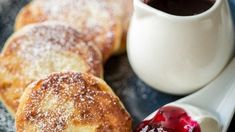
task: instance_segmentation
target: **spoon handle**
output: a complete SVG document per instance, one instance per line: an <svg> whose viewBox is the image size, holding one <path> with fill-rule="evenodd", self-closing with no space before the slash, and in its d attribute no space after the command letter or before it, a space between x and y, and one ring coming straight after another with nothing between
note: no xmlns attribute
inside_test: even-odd
<svg viewBox="0 0 235 132"><path fill-rule="evenodd" d="M216 110L219 116L220 116L221 122L223 125L223 132L226 132L228 127L229 127L229 125L231 121L235 111L235 80L231 87L227 92L227 93L224 98L218 106L218 108Z"/></svg>
<svg viewBox="0 0 235 132"><path fill-rule="evenodd" d="M235 109L235 59L232 59L231 63L227 66L223 72L213 81L205 87L197 92L193 94L179 100L177 102L181 103L185 103L193 105L199 107L217 115L220 120L222 125L223 125L223 132L225 132L227 129L234 113Z"/></svg>

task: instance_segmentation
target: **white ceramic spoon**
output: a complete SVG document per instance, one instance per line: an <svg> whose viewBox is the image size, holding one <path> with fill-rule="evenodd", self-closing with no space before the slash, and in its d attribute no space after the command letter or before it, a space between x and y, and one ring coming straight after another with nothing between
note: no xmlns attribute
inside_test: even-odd
<svg viewBox="0 0 235 132"><path fill-rule="evenodd" d="M231 62L223 72L213 81L205 87L197 92L167 105L176 104L188 104L192 106L195 106L195 108L202 109L206 111L212 115L218 122L220 128L221 125L222 129L221 127L222 132L226 132L232 119L235 109L235 60L234 58ZM145 119L149 119L155 115L157 111L156 111ZM207 116L208 118L208 115L204 115Z"/></svg>

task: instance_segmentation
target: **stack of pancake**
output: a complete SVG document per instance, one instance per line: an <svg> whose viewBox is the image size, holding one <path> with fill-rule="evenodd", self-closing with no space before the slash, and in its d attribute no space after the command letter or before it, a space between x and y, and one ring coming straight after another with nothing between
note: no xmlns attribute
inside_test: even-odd
<svg viewBox="0 0 235 132"><path fill-rule="evenodd" d="M58 132L63 131L106 131L125 132L131 131L131 120L130 116L118 98L107 84L102 80L103 74L103 65L110 56L123 52L125 49L125 39L130 18L132 11L132 0L33 0L20 11L16 19L15 28L15 32L7 41L0 55L0 98L16 121L16 128L18 132L54 131Z"/></svg>

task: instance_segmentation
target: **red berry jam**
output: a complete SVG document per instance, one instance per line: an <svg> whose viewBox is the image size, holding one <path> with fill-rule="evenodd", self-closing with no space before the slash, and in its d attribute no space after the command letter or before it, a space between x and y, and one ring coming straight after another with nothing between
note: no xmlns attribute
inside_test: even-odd
<svg viewBox="0 0 235 132"><path fill-rule="evenodd" d="M135 131L136 132L201 132L199 124L196 121L192 120L190 116L181 108L173 106L164 106L159 109L157 113L152 119L144 121L138 125Z"/></svg>

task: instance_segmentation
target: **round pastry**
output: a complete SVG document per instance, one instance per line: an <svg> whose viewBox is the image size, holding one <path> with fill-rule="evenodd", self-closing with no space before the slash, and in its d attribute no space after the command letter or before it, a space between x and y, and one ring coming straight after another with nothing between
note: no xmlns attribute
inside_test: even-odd
<svg viewBox="0 0 235 132"><path fill-rule="evenodd" d="M63 23L51 22L45 22L47 23L42 23L28 26L19 31L12 35L6 43L5 47L0 55L0 97L2 101L13 115L16 112L19 101L18 101L25 88L29 83L42 77L49 75L54 72L72 71L89 73L97 76L101 78L103 73L102 66L103 62L102 60L102 56L98 48L90 41L83 40L85 35L78 32L74 29L67 25Z"/></svg>
<svg viewBox="0 0 235 132"><path fill-rule="evenodd" d="M44 79L34 82L27 87L23 95L20 100L20 104L16 116L16 126L17 132L34 132L38 131L47 132L51 131L60 132L70 132L75 131L80 132L102 132L106 131L119 132L131 132L131 119L129 115L116 95L112 91L110 87L102 80L91 75L87 74L68 72L64 73L56 73L51 75Z"/></svg>
<svg viewBox="0 0 235 132"><path fill-rule="evenodd" d="M21 10L17 17L15 25L15 29L17 30L26 25L33 23L41 22L51 20L61 21L66 22L70 24L75 27L79 31L90 35L89 36L88 39L93 39L99 43L96 43L102 52L104 60L110 57L110 55L123 49L126 46L121 45L122 37L123 33L126 34L130 17L132 10L132 0L35 0L31 2ZM125 35L123 39L125 41Z"/></svg>

